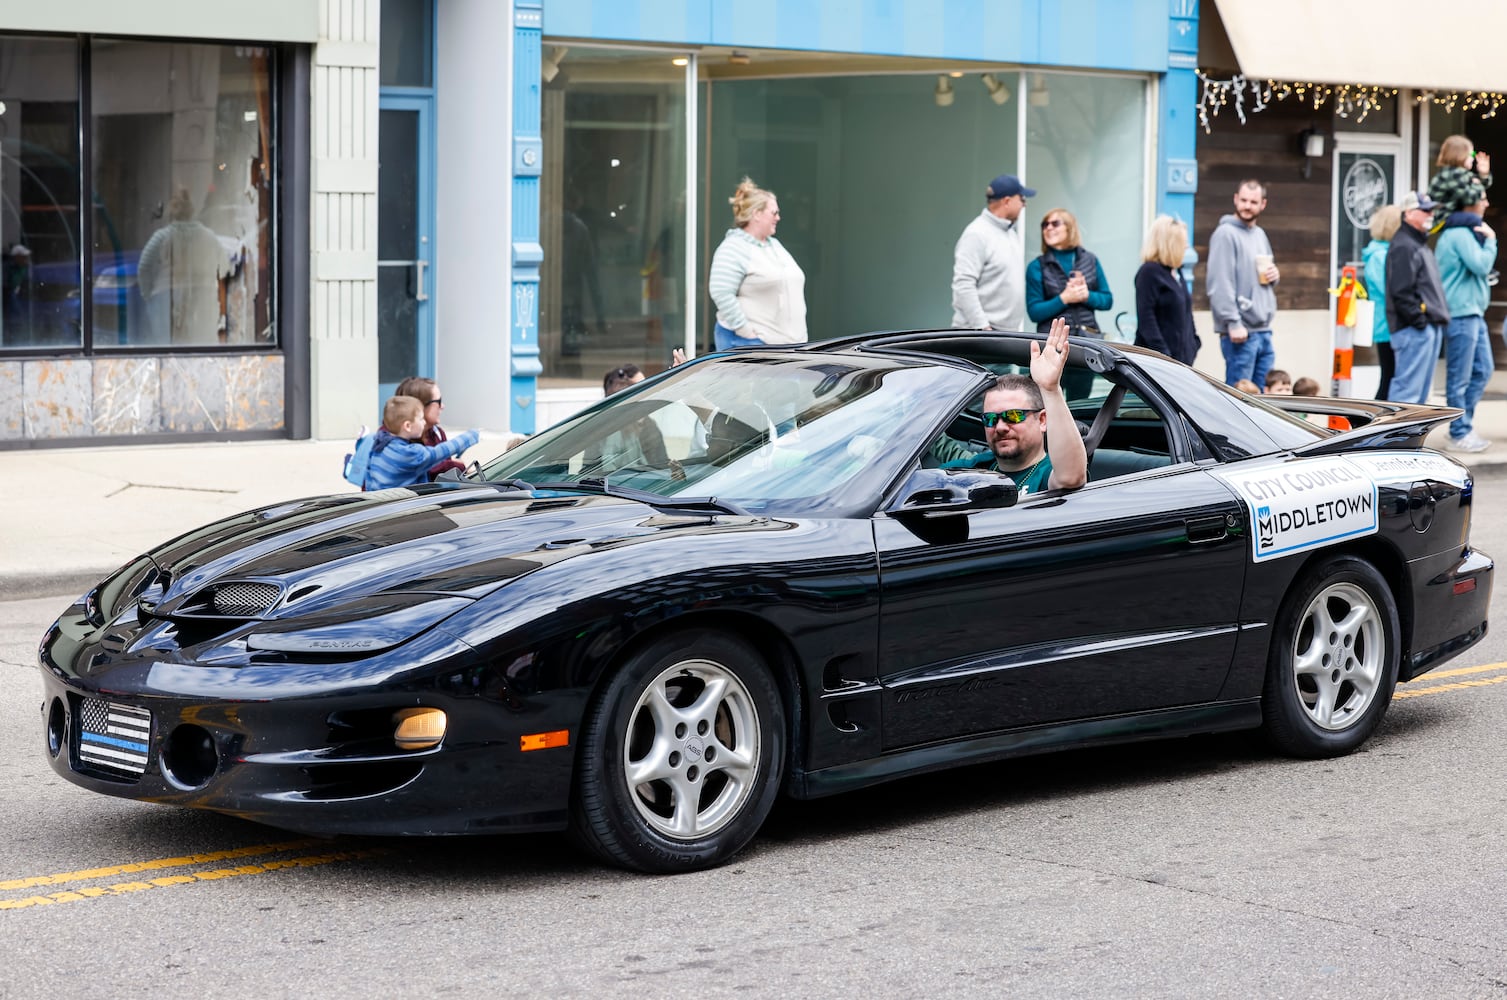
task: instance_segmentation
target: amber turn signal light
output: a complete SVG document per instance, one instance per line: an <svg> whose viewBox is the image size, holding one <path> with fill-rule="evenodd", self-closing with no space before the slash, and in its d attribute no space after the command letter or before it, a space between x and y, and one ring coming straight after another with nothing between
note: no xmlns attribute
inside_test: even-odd
<svg viewBox="0 0 1507 1000"><path fill-rule="evenodd" d="M447 720L445 713L439 709L418 707L399 710L392 716L395 725L394 740L397 747L404 750L420 750L429 749L439 744L445 735Z"/></svg>
<svg viewBox="0 0 1507 1000"><path fill-rule="evenodd" d="M520 739L520 751L528 751L567 746L569 745L569 730L557 730L547 732L522 735Z"/></svg>

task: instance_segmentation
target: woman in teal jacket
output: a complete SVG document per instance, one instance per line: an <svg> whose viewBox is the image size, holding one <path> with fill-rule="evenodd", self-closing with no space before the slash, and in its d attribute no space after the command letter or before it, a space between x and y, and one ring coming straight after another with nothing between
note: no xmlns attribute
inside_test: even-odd
<svg viewBox="0 0 1507 1000"><path fill-rule="evenodd" d="M1386 258L1390 242L1401 223L1401 209L1395 205L1387 205L1376 211L1370 219L1371 240L1362 251L1363 270L1367 295L1374 305L1374 316L1372 338L1379 360L1381 375L1375 399L1387 400L1395 365L1385 307L1385 290Z"/></svg>

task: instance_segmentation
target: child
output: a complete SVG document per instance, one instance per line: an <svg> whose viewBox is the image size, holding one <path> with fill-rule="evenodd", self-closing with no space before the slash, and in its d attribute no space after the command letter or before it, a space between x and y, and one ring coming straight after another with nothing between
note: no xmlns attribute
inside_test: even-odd
<svg viewBox="0 0 1507 1000"><path fill-rule="evenodd" d="M1264 394L1287 395L1293 395L1294 391L1291 376L1283 370L1272 369L1266 374Z"/></svg>
<svg viewBox="0 0 1507 1000"><path fill-rule="evenodd" d="M1232 387L1238 391L1253 394L1260 394L1260 387L1253 381L1249 379L1239 379Z"/></svg>
<svg viewBox="0 0 1507 1000"><path fill-rule="evenodd" d="M1493 179L1490 169L1490 157L1484 153L1478 153L1469 139L1462 135L1451 135L1442 141L1436 163L1441 169L1430 181L1427 194L1436 204L1434 215L1435 229L1439 229L1451 213L1465 210L1485 198L1486 189L1491 186Z"/></svg>
<svg viewBox="0 0 1507 1000"><path fill-rule="evenodd" d="M389 398L384 407L383 427L378 430L370 458L364 489L373 490L415 485L425 482L428 469L437 462L460 454L479 441L479 430L473 429L436 445L428 446L421 443L426 427L422 403L413 396L400 395Z"/></svg>
<svg viewBox="0 0 1507 1000"><path fill-rule="evenodd" d="M396 395L411 396L419 400L423 407L423 414L426 426L421 443L430 446L441 444L447 440L448 436L439 423L444 405L441 390L433 378L411 376L403 380L396 389ZM452 470L464 470L465 463L453 458L436 463L426 473L428 481L435 481L441 473Z"/></svg>
<svg viewBox="0 0 1507 1000"><path fill-rule="evenodd" d="M1301 377L1292 384L1292 394L1300 396L1316 396L1320 395L1320 385L1316 380L1309 377Z"/></svg>

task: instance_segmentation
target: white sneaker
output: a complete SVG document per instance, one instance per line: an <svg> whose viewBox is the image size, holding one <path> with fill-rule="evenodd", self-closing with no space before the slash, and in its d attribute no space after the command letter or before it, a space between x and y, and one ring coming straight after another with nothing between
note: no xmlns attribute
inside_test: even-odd
<svg viewBox="0 0 1507 1000"><path fill-rule="evenodd" d="M1478 453L1491 446L1489 442L1471 433L1459 439L1450 438L1444 446L1446 450L1458 453Z"/></svg>

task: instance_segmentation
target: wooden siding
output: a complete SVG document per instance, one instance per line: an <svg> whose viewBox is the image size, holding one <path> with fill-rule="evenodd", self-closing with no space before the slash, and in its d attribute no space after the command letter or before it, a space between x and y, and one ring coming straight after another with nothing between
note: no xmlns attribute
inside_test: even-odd
<svg viewBox="0 0 1507 1000"><path fill-rule="evenodd" d="M1299 133L1310 127L1331 131L1328 108L1316 113L1289 100L1250 115L1243 126L1228 107L1214 122L1212 132L1198 136L1199 189L1195 199L1193 242L1201 260L1196 271L1195 309L1208 309L1205 266L1210 234L1222 216L1233 211L1233 198L1238 183L1244 178L1257 178L1268 186L1268 206L1258 222L1268 235L1282 279L1277 288L1278 310L1325 309L1328 301L1330 243L1332 140L1326 144L1326 157L1313 160L1310 178L1302 177L1304 158L1299 151Z"/></svg>

